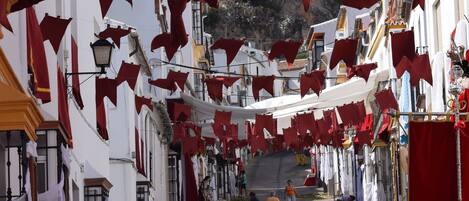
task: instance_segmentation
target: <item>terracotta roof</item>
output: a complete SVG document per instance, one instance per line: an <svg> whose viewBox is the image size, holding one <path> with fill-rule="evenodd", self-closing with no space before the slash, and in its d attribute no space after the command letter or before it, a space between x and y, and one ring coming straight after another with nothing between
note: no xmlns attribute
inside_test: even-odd
<svg viewBox="0 0 469 201"><path fill-rule="evenodd" d="M279 62L278 67L278 71L290 71L299 70L305 68L308 64L308 60L306 59L296 59L290 68L289 70L288 65L288 63L284 60Z"/></svg>

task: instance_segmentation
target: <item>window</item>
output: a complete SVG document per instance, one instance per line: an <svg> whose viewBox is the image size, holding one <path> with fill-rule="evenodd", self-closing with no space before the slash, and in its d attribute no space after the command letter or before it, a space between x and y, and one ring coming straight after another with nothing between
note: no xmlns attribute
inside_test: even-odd
<svg viewBox="0 0 469 201"><path fill-rule="evenodd" d="M169 172L168 178L169 182L168 191L169 197L169 201L178 201L180 200L179 193L180 195L179 182L179 160L177 156L177 153L173 152L169 154L168 159L168 164Z"/></svg>
<svg viewBox="0 0 469 201"><path fill-rule="evenodd" d="M202 25L201 6L201 2L199 1L197 1L192 3L192 7L193 25L193 37L197 45L203 45L203 29Z"/></svg>
<svg viewBox="0 0 469 201"><path fill-rule="evenodd" d="M146 182L137 182L137 187L136 191L137 201L149 201L149 197L150 193L149 189L150 187L150 183Z"/></svg>
<svg viewBox="0 0 469 201"><path fill-rule="evenodd" d="M204 95L205 91L203 83L203 77L204 77L203 73L194 73L194 90L196 94L196 98L197 97L200 99L205 100L205 99Z"/></svg>
<svg viewBox="0 0 469 201"><path fill-rule="evenodd" d="M84 189L84 194L85 192L84 199L86 201L107 201L109 196L109 194L108 190L107 190L101 186L86 186Z"/></svg>
<svg viewBox="0 0 469 201"><path fill-rule="evenodd" d="M324 38L320 38L322 39L315 40L314 43L314 69L311 70L313 70L318 68L320 64L321 60L321 55L324 51Z"/></svg>

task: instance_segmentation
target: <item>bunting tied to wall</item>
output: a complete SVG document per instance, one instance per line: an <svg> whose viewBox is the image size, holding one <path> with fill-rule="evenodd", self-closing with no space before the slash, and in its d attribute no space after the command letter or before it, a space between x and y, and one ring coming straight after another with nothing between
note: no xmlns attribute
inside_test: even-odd
<svg viewBox="0 0 469 201"><path fill-rule="evenodd" d="M274 90L273 85L274 87L275 76L273 75L269 76L255 76L253 77L252 86L252 91L254 98L256 101L259 100L259 91L263 89L265 90L273 96L274 96Z"/></svg>
<svg viewBox="0 0 469 201"><path fill-rule="evenodd" d="M356 58L356 53L358 44L358 40L356 39L342 39L336 41L332 52L330 62L329 69L334 69L341 60L345 63L347 67L351 67L354 63Z"/></svg>
<svg viewBox="0 0 469 201"><path fill-rule="evenodd" d="M111 38L118 48L120 48L120 46L121 38L128 35L131 31L133 28L130 27L126 29L121 28L121 26L119 26L116 28L111 27L109 24L108 24L106 29L98 34L99 37L103 39Z"/></svg>
<svg viewBox="0 0 469 201"><path fill-rule="evenodd" d="M228 39L220 38L209 48L213 50L216 49L221 49L225 50L227 59L227 65L230 65L236 56L240 49L243 45L244 44L244 40Z"/></svg>
<svg viewBox="0 0 469 201"><path fill-rule="evenodd" d="M290 68L292 64L293 64L298 53L299 49L303 43L303 41L298 41L289 40L285 41L278 41L273 44L270 53L269 51L268 60L272 60L277 57L283 55L285 58L288 64L288 68Z"/></svg>
<svg viewBox="0 0 469 201"><path fill-rule="evenodd" d="M420 6L422 10L425 10L425 0L413 0L412 8L414 9L418 6Z"/></svg>
<svg viewBox="0 0 469 201"><path fill-rule="evenodd" d="M342 5L358 9L369 8L370 8L374 5L378 3L381 0L343 0L342 3Z"/></svg>
<svg viewBox="0 0 469 201"><path fill-rule="evenodd" d="M45 16L41 22L40 25L43 38L44 41L49 40L55 52L56 54L60 48L60 44L67 28L72 19L73 18L65 19L61 19L60 16L54 17L50 16L46 12Z"/></svg>
<svg viewBox="0 0 469 201"><path fill-rule="evenodd" d="M377 64L375 63L369 63L371 64L354 65L351 67L347 68L347 78L349 79L355 76L363 78L367 83L371 71L377 68Z"/></svg>
<svg viewBox="0 0 469 201"><path fill-rule="evenodd" d="M158 79L153 81L149 79L149 83L152 85L171 91L171 93L175 92L177 88L176 85L182 90L180 91L184 91L185 85L186 82L189 74L188 72L186 73L178 71L178 72L170 70L168 74L166 79Z"/></svg>
<svg viewBox="0 0 469 201"><path fill-rule="evenodd" d="M168 6L171 13L170 23L171 37L171 43L172 41L174 47L184 47L188 42L188 36L186 32L182 15L185 9L186 9L187 1L185 0L170 0L172 1L168 1Z"/></svg>
<svg viewBox="0 0 469 201"><path fill-rule="evenodd" d="M319 70L308 73L305 73L301 75L300 80L300 94L302 98L307 94L309 90L311 90L319 96L319 95L323 88L325 81L325 70Z"/></svg>
<svg viewBox="0 0 469 201"><path fill-rule="evenodd" d="M387 109L392 109L399 110L399 106L397 101L391 89L385 89L375 94L376 100L376 101L378 104L381 111L385 111Z"/></svg>
<svg viewBox="0 0 469 201"><path fill-rule="evenodd" d="M27 52L28 72L32 72L32 87L34 96L42 100L42 103L47 103L51 101L50 91L49 76L47 63L45 51L43 41L43 35L36 16L36 13L33 7L29 7L26 9L27 47Z"/></svg>
<svg viewBox="0 0 469 201"><path fill-rule="evenodd" d="M13 32L11 25L7 17L8 14L10 9L10 5L9 1L2 0L4 1L0 1L0 24L4 27L11 32Z"/></svg>

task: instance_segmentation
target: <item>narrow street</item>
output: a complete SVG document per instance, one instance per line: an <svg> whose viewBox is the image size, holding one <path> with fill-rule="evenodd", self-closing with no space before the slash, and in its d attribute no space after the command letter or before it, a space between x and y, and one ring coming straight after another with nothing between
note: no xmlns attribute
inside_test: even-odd
<svg viewBox="0 0 469 201"><path fill-rule="evenodd" d="M295 187L296 187L299 194L298 201L308 200L312 200L312 196L321 192L323 188L310 187L302 186L307 173L305 170L310 166L297 166L294 153L284 151L286 152L275 153L260 157L255 158L251 160L247 167L248 192L254 191L261 201L266 199L270 192L275 191L281 200L284 200L284 194L283 190L288 179L292 180Z"/></svg>

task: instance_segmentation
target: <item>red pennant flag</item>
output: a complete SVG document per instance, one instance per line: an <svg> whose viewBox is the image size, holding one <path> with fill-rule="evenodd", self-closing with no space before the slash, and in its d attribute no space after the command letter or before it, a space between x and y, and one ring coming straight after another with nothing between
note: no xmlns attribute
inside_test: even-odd
<svg viewBox="0 0 469 201"><path fill-rule="evenodd" d="M173 121L178 121L183 122L189 120L191 116L191 106L189 105L177 103L174 103L174 114Z"/></svg>
<svg viewBox="0 0 469 201"><path fill-rule="evenodd" d="M364 101L360 101L352 105L355 107L356 112L354 118L355 116L355 125L357 125L363 122L366 117L366 110L365 106Z"/></svg>
<svg viewBox="0 0 469 201"><path fill-rule="evenodd" d="M116 84L119 85L123 82L126 80L132 90L134 90L135 86L140 70L140 65L137 65L129 63L122 61L121 66L120 68L116 79L118 83Z"/></svg>
<svg viewBox="0 0 469 201"><path fill-rule="evenodd" d="M404 56L405 56L411 61L413 61L416 55L415 50L414 34L413 30L409 30L411 31L405 31L398 33L391 33L392 56L393 60L393 65L396 67Z"/></svg>
<svg viewBox="0 0 469 201"><path fill-rule="evenodd" d="M101 102L98 106L97 104L96 112L97 128L98 132L103 139L108 140L109 138L106 122L106 112L105 107L103 102Z"/></svg>
<svg viewBox="0 0 469 201"><path fill-rule="evenodd" d="M397 101L391 89L387 89L376 93L375 95L376 99L377 102L381 111L385 111L387 109L391 108L397 110L399 110L399 106Z"/></svg>
<svg viewBox="0 0 469 201"><path fill-rule="evenodd" d="M207 90L209 95L211 99L215 101L220 102L223 100L223 80L215 77L216 78L212 78L206 79L203 81L205 82L207 86Z"/></svg>
<svg viewBox="0 0 469 201"><path fill-rule="evenodd" d="M413 0L413 3L412 8L414 9L418 6L420 6L423 11L425 8L425 0Z"/></svg>
<svg viewBox="0 0 469 201"><path fill-rule="evenodd" d="M352 104L346 104L342 106L338 106L337 109L338 112L344 125L346 126L353 125L354 123L354 115L356 115Z"/></svg>
<svg viewBox="0 0 469 201"><path fill-rule="evenodd" d="M227 64L230 65L236 56L241 47L244 45L244 40L228 39L220 38L209 48L212 49L221 49L225 50L227 58Z"/></svg>
<svg viewBox="0 0 469 201"><path fill-rule="evenodd" d="M32 72L33 90L34 95L38 98L42 100L42 103L47 103L51 101L48 68L45 51L43 43L43 38L42 34L36 15L35 11L33 7L28 7L26 10L27 36L27 54L28 68L29 72Z"/></svg>
<svg viewBox="0 0 469 201"><path fill-rule="evenodd" d="M170 22L171 38L173 45L173 47L183 47L187 44L188 40L188 36L185 28L183 19L182 14L186 7L187 1L185 0L170 0L172 1L168 1L168 6L170 10L171 14Z"/></svg>
<svg viewBox="0 0 469 201"><path fill-rule="evenodd" d="M53 48L57 54L60 47L60 44L67 28L72 19L73 18L65 19L60 19L60 17L55 17L49 16L47 12L40 25L43 37L43 40L49 40L53 47Z"/></svg>
<svg viewBox="0 0 469 201"><path fill-rule="evenodd" d="M361 125L360 131L372 131L373 127L373 114L367 114L364 121ZM387 114L386 116L388 116Z"/></svg>
<svg viewBox="0 0 469 201"><path fill-rule="evenodd" d="M179 47L180 46L174 46L171 39L171 34L169 33L163 33L158 35L152 40L151 47L151 51L152 51L161 47L163 47L165 48L165 52L168 60L172 60L173 57Z"/></svg>
<svg viewBox="0 0 469 201"><path fill-rule="evenodd" d="M273 116L272 114L268 115L264 115L256 114L255 133L256 135L260 135L264 138L264 134L263 129L265 128L271 135L275 135L277 133L273 130L278 128L274 127L274 121Z"/></svg>
<svg viewBox="0 0 469 201"><path fill-rule="evenodd" d="M341 60L345 62L346 66L349 67L353 65L355 61L356 57L356 52L358 44L358 40L354 39L343 39L335 42L330 61L329 69L334 69Z"/></svg>
<svg viewBox="0 0 469 201"><path fill-rule="evenodd" d="M231 112L227 112L221 111L216 110L215 112L214 119L214 124L219 125L223 125L227 126L231 125L231 117L232 113Z"/></svg>
<svg viewBox="0 0 469 201"><path fill-rule="evenodd" d="M307 94L310 89L313 90L319 97L320 92L321 92L325 82L325 76L324 74L325 70L318 70L310 73L305 73L301 75L300 80L300 91L301 97L303 97Z"/></svg>
<svg viewBox="0 0 469 201"><path fill-rule="evenodd" d="M151 110L153 110L153 107L151 99L148 99L144 97L140 97L136 95L135 96L135 103L137 114L140 114L142 106L145 105Z"/></svg>
<svg viewBox="0 0 469 201"><path fill-rule="evenodd" d="M296 128L290 127L289 128L283 129L284 139L285 142L287 146L293 146L298 143L298 136Z"/></svg>
<svg viewBox="0 0 469 201"><path fill-rule="evenodd" d="M407 56L403 56L395 68L397 77L399 78L403 77L402 76L405 72L406 71L410 73L410 70L412 66L412 62Z"/></svg>
<svg viewBox="0 0 469 201"><path fill-rule="evenodd" d="M65 83L65 80L64 75L61 70L59 66L57 69L57 75L58 105L58 118L61 123L65 129L68 140L67 142L70 147L73 147L73 140L71 127L69 111L68 105L67 90Z"/></svg>
<svg viewBox="0 0 469 201"><path fill-rule="evenodd" d="M374 5L380 1L378 0L343 0L342 3L342 5L358 9L369 8L373 6Z"/></svg>
<svg viewBox="0 0 469 201"><path fill-rule="evenodd" d="M99 0L100 2L102 17L104 18L106 15L112 3L112 0Z"/></svg>
<svg viewBox="0 0 469 201"><path fill-rule="evenodd" d="M289 64L293 64L296 57L298 53L299 49L303 43L303 41L293 41L289 40L291 41L278 41L273 44L270 52L268 58L270 60L272 60L277 57L281 55L284 55L288 63Z"/></svg>
<svg viewBox="0 0 469 201"><path fill-rule="evenodd" d="M308 11L310 7L310 4L311 0L303 0L303 4L305 12L309 12Z"/></svg>
<svg viewBox="0 0 469 201"><path fill-rule="evenodd" d="M416 56L413 62L412 66L410 70L411 77L410 78L410 82L411 86L417 86L421 78L431 85L433 84L432 75L432 71L429 58L428 53L427 54L417 55Z"/></svg>
<svg viewBox="0 0 469 201"><path fill-rule="evenodd" d="M97 77L96 78L96 85L95 83L96 91L96 105L99 105L103 103L103 101L104 97L108 97L113 104L117 106L117 81L114 79L103 78L101 79Z"/></svg>
<svg viewBox="0 0 469 201"><path fill-rule="evenodd" d="M186 73L178 71L178 72L170 70L167 76L167 79L174 81L179 87L183 92L185 88L185 84L187 80L189 74L188 72Z"/></svg>
<svg viewBox="0 0 469 201"><path fill-rule="evenodd" d="M230 136L233 140L238 141L238 135L239 131L238 124L231 124L230 127Z"/></svg>
<svg viewBox="0 0 469 201"><path fill-rule="evenodd" d="M81 96L80 85L79 75L75 73L79 73L78 58L78 47L74 38L73 36L71 39L72 44L71 45L71 59L72 73L76 74L72 75L72 93L80 109L83 109L84 107L83 101Z"/></svg>
<svg viewBox="0 0 469 201"><path fill-rule="evenodd" d="M360 77L362 78L367 82L371 71L377 68L377 64L376 63L372 63L370 64L354 65L354 66L347 68L348 73L347 77L350 79L351 78L354 76Z"/></svg>
<svg viewBox="0 0 469 201"><path fill-rule="evenodd" d="M122 37L126 36L131 32L132 28L124 29L123 29L119 26L116 28L110 27L110 25L108 25L106 29L103 31L99 33L99 37L103 39L111 38L118 48L120 48L120 42Z"/></svg>
<svg viewBox="0 0 469 201"><path fill-rule="evenodd" d="M222 76L216 76L216 78L224 80L223 81L223 85L228 88L229 87L230 87L237 81L242 77L238 77Z"/></svg>
<svg viewBox="0 0 469 201"><path fill-rule="evenodd" d="M186 136L186 129L184 123L180 122L175 122L172 127L173 131L173 143L178 142L182 142L182 141Z"/></svg>
<svg viewBox="0 0 469 201"><path fill-rule="evenodd" d="M321 144L326 145L328 145L331 140L332 140L332 136L329 132L330 126L331 128L331 123L326 121L324 118L320 118L322 119L316 120L316 121L318 128L319 136Z"/></svg>
<svg viewBox="0 0 469 201"><path fill-rule="evenodd" d="M152 81L153 80L149 80L149 84L165 89L166 89L172 92L172 93L176 91L177 87L175 83L173 81L166 79L159 79Z"/></svg>
<svg viewBox="0 0 469 201"><path fill-rule="evenodd" d="M273 96L274 95L274 91L273 84L274 86L275 76L273 75L271 76L261 76L253 77L252 85L253 95L255 100L259 100L259 91L262 89L264 89Z"/></svg>
<svg viewBox="0 0 469 201"><path fill-rule="evenodd" d="M371 132L367 131L359 131L357 134L358 142L360 147L361 147L366 144L367 145L370 147L371 147L371 140L373 139L372 134Z"/></svg>
<svg viewBox="0 0 469 201"><path fill-rule="evenodd" d="M309 133L311 134L316 131L315 118L313 113L311 112L311 113L296 114L296 121L297 125L296 128L298 133L303 136L307 135Z"/></svg>

